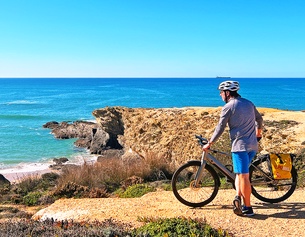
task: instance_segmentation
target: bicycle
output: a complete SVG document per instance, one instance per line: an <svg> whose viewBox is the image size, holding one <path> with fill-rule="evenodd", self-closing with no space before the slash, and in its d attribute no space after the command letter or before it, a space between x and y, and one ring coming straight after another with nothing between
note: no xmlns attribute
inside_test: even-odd
<svg viewBox="0 0 305 237"><path fill-rule="evenodd" d="M206 205L212 201L217 195L220 185L220 177L215 168L226 177L228 182L232 183L234 189L235 175L229 167L224 165L215 157L211 153L220 154L230 156L230 154L216 150L209 149L208 151L203 151L202 154L201 160L193 160L189 161L178 168L173 175L171 184L174 195L181 203L191 207L201 207ZM292 175L291 179L283 179L285 180L274 179L272 172L270 169L270 162L267 156L258 156L252 160L249 169L249 175L252 188L252 194L261 201L269 203L277 203L285 200L291 196L295 190L297 183L297 173L295 168L293 165L291 171ZM209 141L201 136L195 135L200 145L203 146Z"/></svg>

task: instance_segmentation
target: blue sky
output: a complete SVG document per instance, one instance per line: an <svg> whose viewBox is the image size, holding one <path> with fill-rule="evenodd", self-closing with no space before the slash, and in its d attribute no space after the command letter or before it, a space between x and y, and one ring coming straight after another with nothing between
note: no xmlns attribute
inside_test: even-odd
<svg viewBox="0 0 305 237"><path fill-rule="evenodd" d="M188 0L42 0L0 0L0 77L195 77L211 77L220 76L243 77L305 77L305 1L301 0L224 0L220 1Z"/></svg>

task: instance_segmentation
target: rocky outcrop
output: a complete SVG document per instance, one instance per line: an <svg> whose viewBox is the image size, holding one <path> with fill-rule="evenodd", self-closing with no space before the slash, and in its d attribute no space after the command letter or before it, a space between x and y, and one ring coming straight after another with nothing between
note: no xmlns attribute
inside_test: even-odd
<svg viewBox="0 0 305 237"><path fill-rule="evenodd" d="M92 122L82 121L77 121L72 123L70 122L63 122L59 123L54 121L53 122L49 122L42 126L46 128L52 129L52 134L57 138L61 139L78 138L90 138L92 133L92 129L96 129L97 128L97 124Z"/></svg>
<svg viewBox="0 0 305 237"><path fill-rule="evenodd" d="M221 107L215 108L192 107L188 108L171 108L153 109L135 108L113 107L108 107L93 111L97 123L102 129L111 133L114 139L117 137L119 143L124 149L126 153L131 151L144 157L149 153L154 153L173 160L180 163L192 159L198 159L201 154L201 150L195 138L195 134L200 134L208 138L212 135L219 118ZM291 153L295 153L305 147L305 113L293 111L283 111L274 109L262 108L258 108L264 119L263 138L260 143L260 152L263 153L273 152L278 153L282 152ZM230 151L230 143L227 129L220 139L214 146L228 152Z"/></svg>
<svg viewBox="0 0 305 237"><path fill-rule="evenodd" d="M5 185L10 185L10 181L7 179L1 174L0 175L0 187L7 186Z"/></svg>
<svg viewBox="0 0 305 237"><path fill-rule="evenodd" d="M57 124L52 123L52 133L59 138L64 138L77 137L85 140L77 140L76 145L78 143L89 149L91 153L107 155L104 151L111 150L112 154L137 155L143 157L151 153L168 158L176 162L181 163L191 159L198 159L201 154L201 150L196 141L195 134L200 134L209 139L218 121L221 108L174 108L152 109L136 108L114 107L107 107L93 111L93 114L96 119L96 123L82 122L76 122L72 124L62 123ZM265 124L263 138L260 143L261 147L261 152L288 152L293 153L303 147L305 143L304 131L305 113L270 109L259 109L264 118ZM224 134L214 146L226 151L230 152L230 143L228 134ZM289 120L285 116L281 116L282 113L288 114ZM113 152L116 150L120 152Z"/></svg>
<svg viewBox="0 0 305 237"><path fill-rule="evenodd" d="M106 108L93 111L93 115L95 116L97 123L102 129L111 133L113 138L117 138L117 142L123 147L126 152L137 154L144 157L149 153L154 153L174 160L181 161L192 158L198 157L200 150L196 142L194 135L199 134L207 135L211 130L211 124L216 124L219 111L219 108L202 109L182 108L160 109L154 109L114 107ZM217 113L217 118L213 115Z"/></svg>
<svg viewBox="0 0 305 237"><path fill-rule="evenodd" d="M75 146L89 149L92 154L98 154L109 145L108 143L110 139L109 134L100 128L96 123L92 122L83 121L69 122L60 122L53 121L46 123L43 127L51 129L53 134L55 138L62 139L78 138L79 139L75 142Z"/></svg>

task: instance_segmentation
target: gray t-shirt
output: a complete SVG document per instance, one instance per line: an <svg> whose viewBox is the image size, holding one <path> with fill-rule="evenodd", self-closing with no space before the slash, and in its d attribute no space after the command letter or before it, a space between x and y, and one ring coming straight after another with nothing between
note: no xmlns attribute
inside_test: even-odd
<svg viewBox="0 0 305 237"><path fill-rule="evenodd" d="M230 132L230 135L232 146L231 152L250 151L257 151L258 149L256 134L256 127L261 130L263 122L263 119L252 102L246 99L239 97L229 100L222 109L219 122L210 140L211 142L215 142L221 135L225 129L226 125L228 124Z"/></svg>

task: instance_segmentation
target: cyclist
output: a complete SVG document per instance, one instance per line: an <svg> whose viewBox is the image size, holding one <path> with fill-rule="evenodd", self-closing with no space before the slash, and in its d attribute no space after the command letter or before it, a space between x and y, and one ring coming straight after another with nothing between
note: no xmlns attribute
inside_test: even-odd
<svg viewBox="0 0 305 237"><path fill-rule="evenodd" d="M227 123L230 131L231 147L232 157L234 173L236 173L235 188L236 186L236 196L233 202L233 210L235 214L240 215L253 216L254 214L251 204L250 198L251 196L251 186L249 178L249 166L251 161L254 157L258 149L258 145L257 141L261 138L262 132L263 118L257 110L254 104L250 101L241 97L237 92L240 89L239 82L235 81L225 81L219 84L220 95L225 104L222 109L219 121L211 138L207 144L203 147L203 151L209 149L212 144L215 143L224 131ZM240 204L243 199L243 206Z"/></svg>

